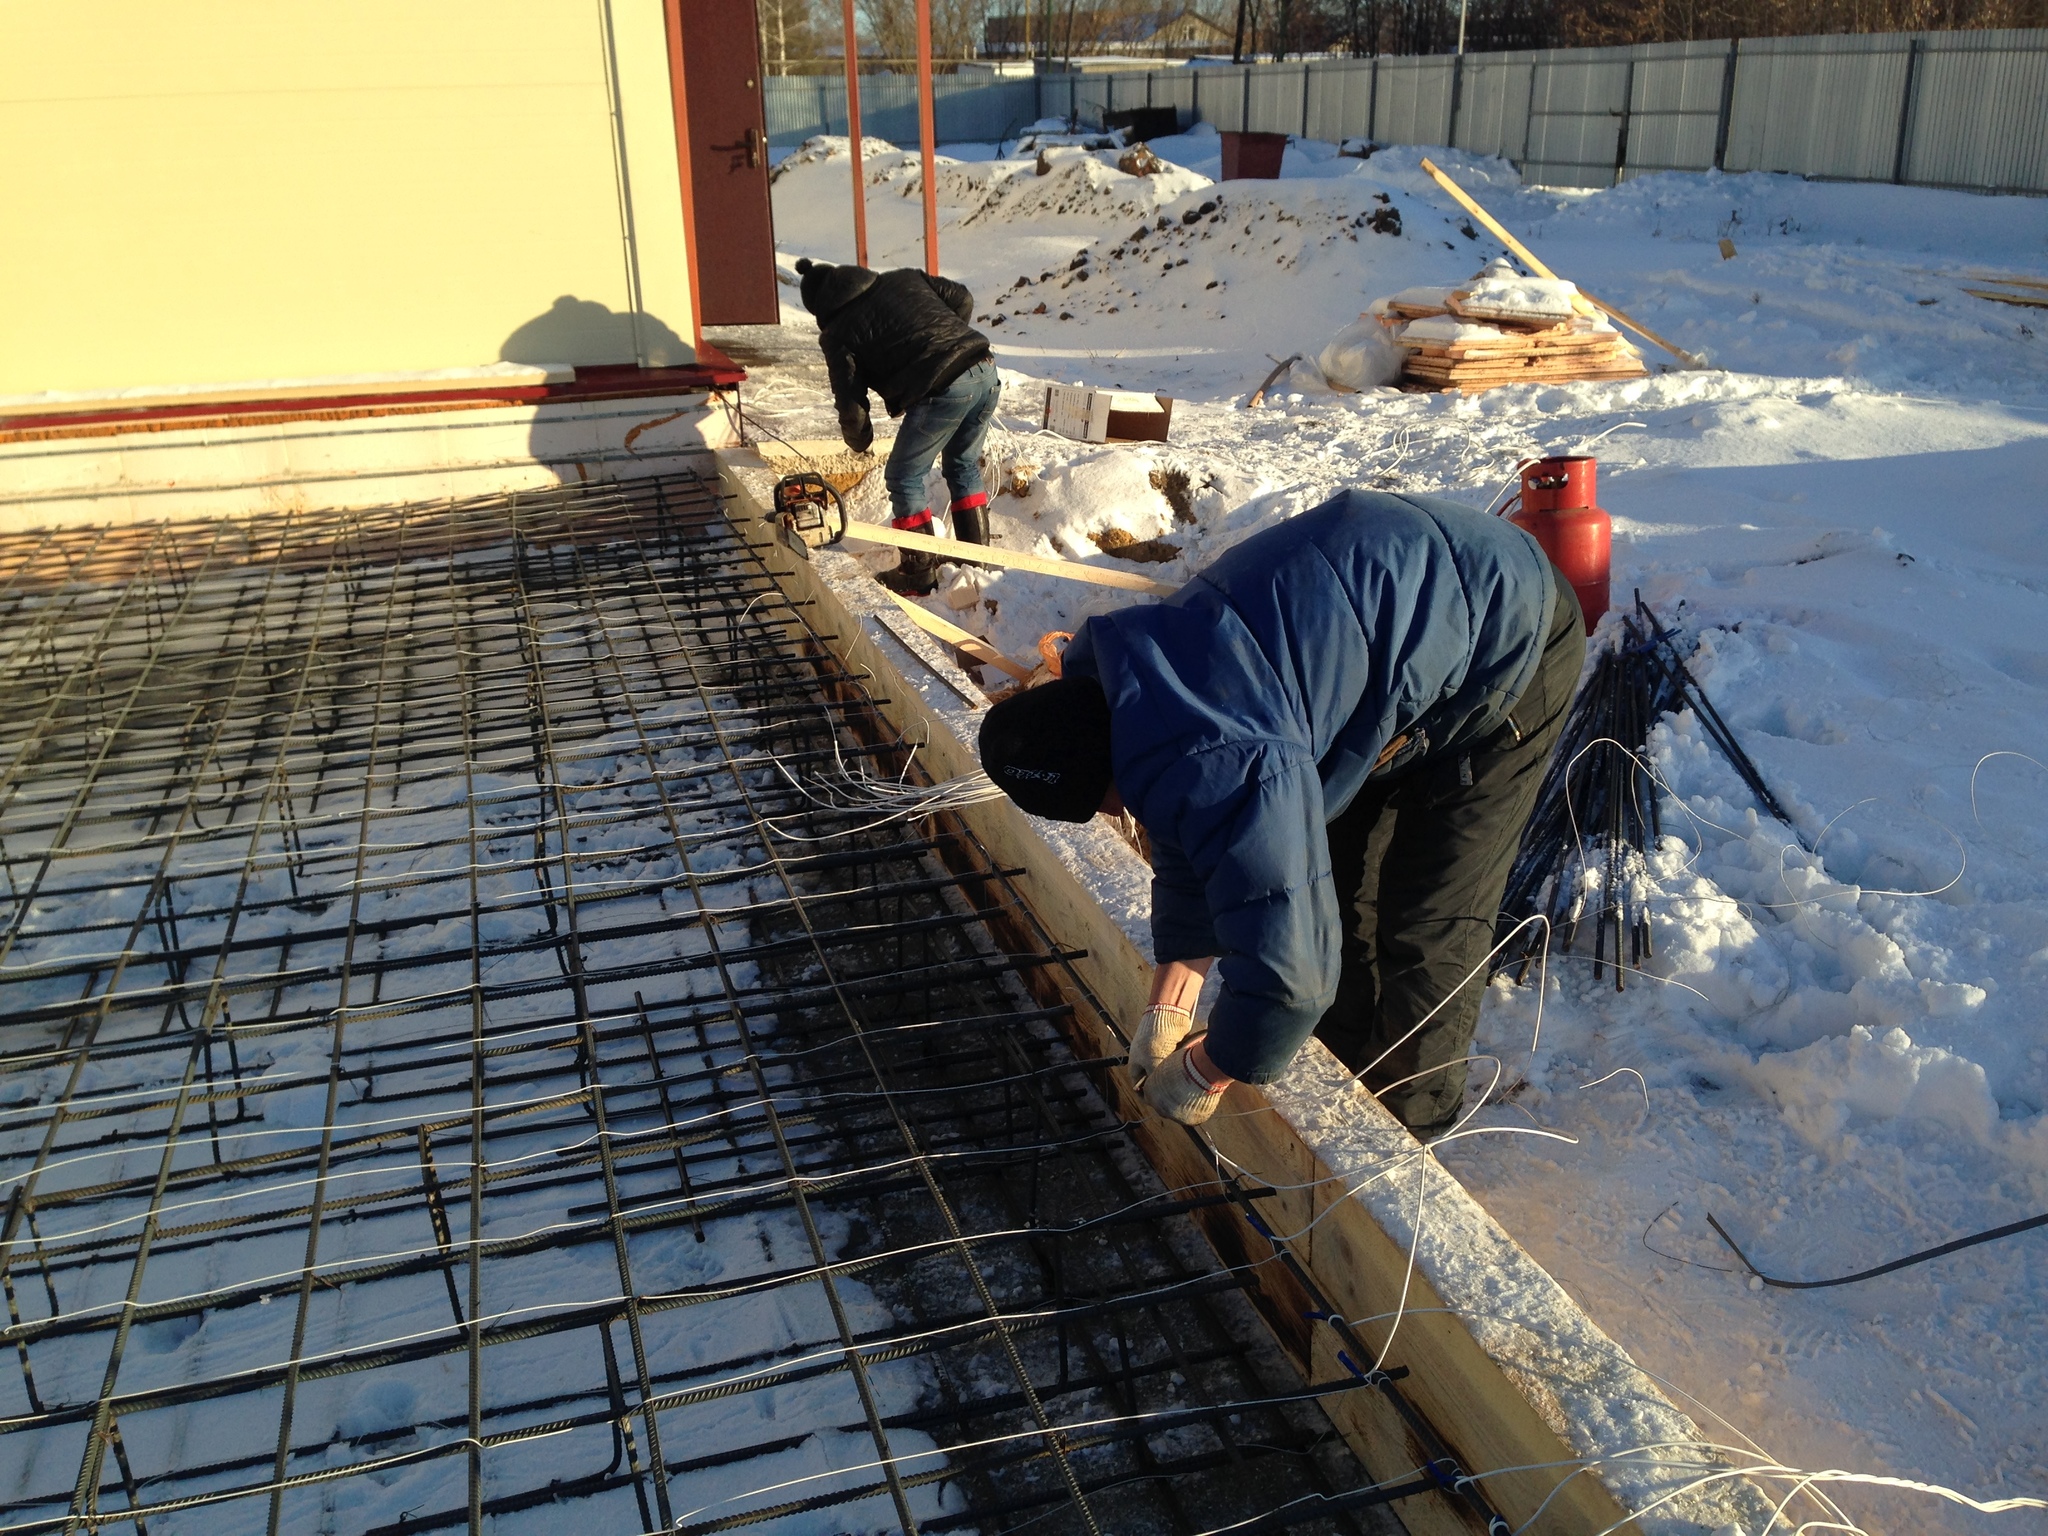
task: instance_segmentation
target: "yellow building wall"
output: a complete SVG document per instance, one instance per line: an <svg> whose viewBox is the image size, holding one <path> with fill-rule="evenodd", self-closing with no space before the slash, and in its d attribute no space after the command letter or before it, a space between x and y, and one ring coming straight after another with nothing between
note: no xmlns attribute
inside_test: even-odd
<svg viewBox="0 0 2048 1536"><path fill-rule="evenodd" d="M0 0L0 395L438 369L499 361L657 364L691 361L688 278L661 0Z"/></svg>

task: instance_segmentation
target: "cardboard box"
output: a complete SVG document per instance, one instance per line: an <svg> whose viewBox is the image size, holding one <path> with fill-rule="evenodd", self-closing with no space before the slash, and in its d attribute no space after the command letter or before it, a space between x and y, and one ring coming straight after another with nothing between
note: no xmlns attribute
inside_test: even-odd
<svg viewBox="0 0 2048 1536"><path fill-rule="evenodd" d="M1173 401L1169 396L1055 385L1048 386L1042 426L1074 440L1089 442L1167 442Z"/></svg>

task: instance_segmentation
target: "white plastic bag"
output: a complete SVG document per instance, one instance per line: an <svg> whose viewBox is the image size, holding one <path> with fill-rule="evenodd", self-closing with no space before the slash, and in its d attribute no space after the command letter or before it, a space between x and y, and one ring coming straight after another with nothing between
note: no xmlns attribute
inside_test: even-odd
<svg viewBox="0 0 2048 1536"><path fill-rule="evenodd" d="M1321 352L1316 362L1325 379L1334 386L1356 392L1396 383L1401 375L1405 355L1389 330L1377 318L1363 317L1338 332Z"/></svg>

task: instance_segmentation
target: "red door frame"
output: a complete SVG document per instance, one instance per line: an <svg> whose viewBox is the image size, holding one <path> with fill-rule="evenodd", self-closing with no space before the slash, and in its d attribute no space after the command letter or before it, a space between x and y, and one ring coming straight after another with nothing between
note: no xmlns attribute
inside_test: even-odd
<svg viewBox="0 0 2048 1536"><path fill-rule="evenodd" d="M687 98L683 59L682 0L664 0L664 13L687 264L694 346L701 352L703 345L702 309L698 272L698 248Z"/></svg>

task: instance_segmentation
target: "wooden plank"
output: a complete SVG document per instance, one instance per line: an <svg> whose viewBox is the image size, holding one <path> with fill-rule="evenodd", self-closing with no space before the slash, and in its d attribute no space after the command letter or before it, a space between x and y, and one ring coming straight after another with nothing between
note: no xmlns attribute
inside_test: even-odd
<svg viewBox="0 0 2048 1536"><path fill-rule="evenodd" d="M1376 1478L1398 1477L1401 1469L1426 1465L1429 1456L1402 1420L1375 1390L1334 1395L1320 1400L1326 1414ZM1462 1502L1440 1498L1408 1500L1393 1508L1411 1536L1476 1536L1485 1529ZM1311 1360L1307 1378L1313 1386L1352 1379L1355 1374L1339 1356L1344 1342L1333 1327L1318 1324L1311 1333Z"/></svg>
<svg viewBox="0 0 2048 1536"><path fill-rule="evenodd" d="M1505 382L1556 382L1641 377L1645 371L1638 363L1629 363L1603 367L1589 366L1554 367L1503 367L1484 363L1473 365L1459 365L1448 368L1412 367L1405 370L1408 376L1439 382L1490 380Z"/></svg>
<svg viewBox="0 0 2048 1536"><path fill-rule="evenodd" d="M1170 597L1178 589L1134 573L1101 568L1080 563L905 531L886 525L855 522L849 524L845 537L848 541L882 544L904 549L921 550L950 560L1016 569L1107 587Z"/></svg>
<svg viewBox="0 0 2048 1536"><path fill-rule="evenodd" d="M1020 681L1028 681L1033 670L1014 661L981 638L932 613L920 604L887 588L882 588L912 620L928 632L984 664L994 666Z"/></svg>
<svg viewBox="0 0 2048 1536"><path fill-rule="evenodd" d="M2048 280L1980 272L1968 274L1970 281L1992 283L2013 287L2048 290Z"/></svg>
<svg viewBox="0 0 2048 1536"><path fill-rule="evenodd" d="M1574 346L1510 347L1484 343L1460 343L1441 347L1428 344L1407 344L1418 358L1451 361L1469 360L1506 362L1558 360L1567 362L1610 355L1626 355L1609 340Z"/></svg>
<svg viewBox="0 0 2048 1536"><path fill-rule="evenodd" d="M1553 370L1541 369L1499 370L1484 368L1443 371L1427 370L1410 370L1405 376L1419 381L1436 384L1481 383L1507 384L1520 383L1565 383L1640 378L1645 372L1639 365L1618 368Z"/></svg>
<svg viewBox="0 0 2048 1536"><path fill-rule="evenodd" d="M1965 287L1962 291L1971 296L2016 306L2033 307L2048 307L2048 296L2040 296L2029 294L2005 293L1986 289Z"/></svg>

